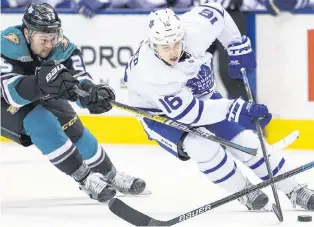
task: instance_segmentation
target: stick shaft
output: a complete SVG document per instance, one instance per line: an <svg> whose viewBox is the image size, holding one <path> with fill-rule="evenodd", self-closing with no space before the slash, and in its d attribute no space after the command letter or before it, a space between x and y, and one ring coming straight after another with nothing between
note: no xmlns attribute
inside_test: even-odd
<svg viewBox="0 0 314 227"><path fill-rule="evenodd" d="M257 149L250 148L241 146L232 142L225 140L214 135L208 132L204 131L199 128L193 128L189 126L183 124L179 122L174 121L167 117L163 116L155 115L143 110L121 103L114 101L109 102L115 107L116 107L143 117L145 117L155 121L178 129L187 132L197 135L221 144L222 145L233 148L251 155L256 155ZM75 87L75 91L78 95L83 97L88 96L88 93L82 90L77 87Z"/></svg>

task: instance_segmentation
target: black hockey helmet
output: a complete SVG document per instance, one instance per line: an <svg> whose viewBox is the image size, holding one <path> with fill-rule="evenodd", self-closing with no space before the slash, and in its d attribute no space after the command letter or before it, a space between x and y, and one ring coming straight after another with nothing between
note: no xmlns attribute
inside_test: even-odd
<svg viewBox="0 0 314 227"><path fill-rule="evenodd" d="M37 4L31 3L28 7L23 17L23 26L25 26L28 30L33 31L37 31L47 33L59 33L61 29L61 21L55 9L50 5L46 3Z"/></svg>

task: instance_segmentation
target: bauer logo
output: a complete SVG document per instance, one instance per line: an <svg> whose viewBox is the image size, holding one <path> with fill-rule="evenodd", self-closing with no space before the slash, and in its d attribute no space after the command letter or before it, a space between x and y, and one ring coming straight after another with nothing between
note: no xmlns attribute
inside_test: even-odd
<svg viewBox="0 0 314 227"><path fill-rule="evenodd" d="M202 213L206 212L211 209L211 206L209 205L205 205L207 206L204 206L190 212L180 216L179 218L179 222L181 222L188 219L198 215Z"/></svg>
<svg viewBox="0 0 314 227"><path fill-rule="evenodd" d="M46 78L47 83L49 83L55 79L58 74L58 72L62 70L62 69L66 69L66 67L62 64L57 65L54 69L53 67L52 71L46 76Z"/></svg>
<svg viewBox="0 0 314 227"><path fill-rule="evenodd" d="M314 101L314 30L308 30L308 100L310 101Z"/></svg>

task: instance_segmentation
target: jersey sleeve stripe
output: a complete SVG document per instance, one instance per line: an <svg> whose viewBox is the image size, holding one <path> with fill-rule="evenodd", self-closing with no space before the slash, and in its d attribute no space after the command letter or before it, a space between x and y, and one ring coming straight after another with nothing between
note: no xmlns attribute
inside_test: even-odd
<svg viewBox="0 0 314 227"><path fill-rule="evenodd" d="M177 116L172 119L176 121L182 119L184 117L193 109L196 104L196 98L194 97L191 102L183 112Z"/></svg>
<svg viewBox="0 0 314 227"><path fill-rule="evenodd" d="M83 71L79 73L75 75L74 74L74 78L75 78L80 82L85 81L83 80L88 80L92 82L93 82L93 80L89 73L88 73L84 71Z"/></svg>
<svg viewBox="0 0 314 227"><path fill-rule="evenodd" d="M19 81L25 77L26 76L21 75L15 76L17 75L16 73L13 77L9 75L7 76L1 76L1 86L6 96L8 103L15 107L20 107L30 103L30 101L28 100L26 100L20 96L15 88Z"/></svg>
<svg viewBox="0 0 314 227"><path fill-rule="evenodd" d="M8 75L1 76L0 80L1 82L1 92L2 96L5 100L8 104L9 102L9 100L4 89L4 86L3 81L5 80L13 77L17 75L15 74L11 75L7 74Z"/></svg>
<svg viewBox="0 0 314 227"><path fill-rule="evenodd" d="M204 108L204 102L200 100L199 101L199 109L198 114L196 118L193 122L192 124L197 123L200 119L202 115Z"/></svg>

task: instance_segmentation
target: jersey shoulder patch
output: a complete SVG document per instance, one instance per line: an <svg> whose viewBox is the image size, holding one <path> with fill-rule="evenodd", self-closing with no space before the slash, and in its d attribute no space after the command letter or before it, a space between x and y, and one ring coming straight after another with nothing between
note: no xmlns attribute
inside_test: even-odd
<svg viewBox="0 0 314 227"><path fill-rule="evenodd" d="M69 41L69 39L64 36L61 41L59 45L54 49L52 54L49 58L49 59L58 61L59 62L63 62L67 60L71 55L76 48L74 44Z"/></svg>
<svg viewBox="0 0 314 227"><path fill-rule="evenodd" d="M10 41L15 44L19 44L19 40L18 36L14 33L9 33L5 35L2 37Z"/></svg>
<svg viewBox="0 0 314 227"><path fill-rule="evenodd" d="M22 32L19 28L19 26L11 26L13 27L9 27L1 32L1 54L2 54L7 57L12 59L24 62L32 61L32 59L29 52L26 41Z"/></svg>

